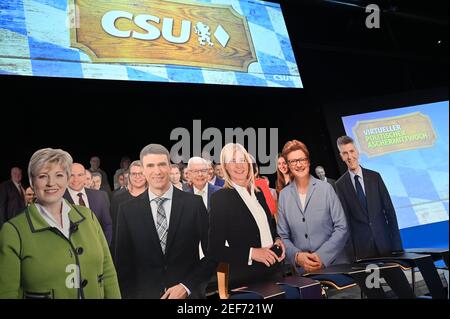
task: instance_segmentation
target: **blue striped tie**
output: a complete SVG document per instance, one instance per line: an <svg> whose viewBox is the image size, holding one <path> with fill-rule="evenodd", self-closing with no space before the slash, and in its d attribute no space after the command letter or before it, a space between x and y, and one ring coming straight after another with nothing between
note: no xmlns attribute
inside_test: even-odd
<svg viewBox="0 0 450 319"><path fill-rule="evenodd" d="M154 199L157 205L157 216L156 220L158 237L159 237L160 243L163 253L165 253L165 251L167 240L168 227L166 214L163 205L163 203L168 199L159 197Z"/></svg>

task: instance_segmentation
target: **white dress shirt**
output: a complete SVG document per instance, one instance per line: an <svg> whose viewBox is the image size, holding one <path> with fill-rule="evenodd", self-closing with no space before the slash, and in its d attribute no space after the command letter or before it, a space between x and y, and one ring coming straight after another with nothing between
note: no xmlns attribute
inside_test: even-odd
<svg viewBox="0 0 450 319"><path fill-rule="evenodd" d="M264 208L260 204L255 194L253 185L251 188L251 195L246 188L238 185L234 183L231 184L236 190L250 211L252 215L255 220L260 234L261 242L261 247L271 247L273 244L272 234L271 233L270 228ZM251 253L252 255L252 248L250 248L249 254L248 265L252 265Z"/></svg>
<svg viewBox="0 0 450 319"><path fill-rule="evenodd" d="M14 186L15 185L19 192L19 194L23 195L23 197L22 198L26 206L28 204L26 199L25 190L22 186L21 183L17 183L13 181Z"/></svg>
<svg viewBox="0 0 450 319"><path fill-rule="evenodd" d="M299 193L299 196L302 207L303 212L305 208L306 198L307 193L306 195L306 193L304 194Z"/></svg>
<svg viewBox="0 0 450 319"><path fill-rule="evenodd" d="M62 226L57 222L53 215L46 210L43 206L37 203L35 203L36 207L37 207L40 214L49 225L50 226L56 228L68 239L69 239L70 233L70 224L69 213L71 209L71 208L67 203L65 199L63 199L62 202L62 211L61 209L62 217Z"/></svg>
<svg viewBox="0 0 450 319"><path fill-rule="evenodd" d="M206 183L206 184L202 190L198 190L195 186L193 186L194 194L199 195L202 197L205 207L208 208L208 183Z"/></svg>
<svg viewBox="0 0 450 319"><path fill-rule="evenodd" d="M16 187L18 189L19 193L21 193L23 189L20 183L17 183L13 181L13 183Z"/></svg>
<svg viewBox="0 0 450 319"><path fill-rule="evenodd" d="M206 183L206 184L202 190L198 190L194 185L193 188L194 194L199 195L202 197L205 207L208 208L208 183ZM201 260L204 256L204 253L201 246L201 242L199 245L199 252L200 258Z"/></svg>
<svg viewBox="0 0 450 319"><path fill-rule="evenodd" d="M173 191L173 185L170 183L169 189L162 196L158 196L152 192L151 191L149 187L148 192L151 208L153 218L156 229L158 228L157 223L157 210L158 206L155 200L154 199L159 197L167 199L162 204L166 215L167 227L168 230L170 226L169 224L171 212L172 203Z"/></svg>
<svg viewBox="0 0 450 319"><path fill-rule="evenodd" d="M358 166L356 173L353 173L353 172L349 170L349 172L351 179L352 184L356 192L356 187L354 177L356 175L360 176L359 177L358 179L362 187L364 193L365 195L365 191L364 180L362 169L361 166Z"/></svg>
<svg viewBox="0 0 450 319"><path fill-rule="evenodd" d="M79 191L75 191L69 187L67 188L72 199L75 205L79 205L79 198L78 193L82 193L83 194L82 197L85 203L86 207L90 208L89 201L86 193L85 188L83 188Z"/></svg>
<svg viewBox="0 0 450 319"><path fill-rule="evenodd" d="M173 185L170 183L169 189L162 196L158 196L152 192L151 191L149 187L148 192L151 208L152 214L156 229L158 228L157 223L157 209L158 205L154 199L159 197L167 199L162 204L166 215L167 229L168 231L170 226L169 224L171 213L172 202L173 194ZM185 288L188 296L192 293L191 292L183 283L179 283Z"/></svg>

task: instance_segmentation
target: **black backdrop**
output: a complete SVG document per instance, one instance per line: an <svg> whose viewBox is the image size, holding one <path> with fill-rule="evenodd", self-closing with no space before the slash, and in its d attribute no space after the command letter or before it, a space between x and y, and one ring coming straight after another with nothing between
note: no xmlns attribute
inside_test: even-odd
<svg viewBox="0 0 450 319"><path fill-rule="evenodd" d="M87 165L91 155L100 155L102 166L111 177L124 153L136 159L141 148L150 142L161 143L169 147L175 142L169 140L171 129L183 126L192 132L192 119L202 119L202 129L210 126L220 128L279 127L279 148L288 140L295 138L304 141L310 149L313 167L319 163L325 167L330 177L338 177L340 173L339 161L334 151L334 141L343 131L338 118L343 115L371 110L396 107L417 101L428 102L448 99L448 1L413 2L397 1L369 1L379 4L382 10L380 30L366 29L365 24L365 1L342 1L338 4L332 1L309 1L287 0L281 2L286 22L305 89L286 89L207 85L68 79L10 76L0 75L0 85L2 96L0 135L1 162L0 167L0 181L8 178L10 168L15 164L25 169L32 152L43 147L59 147L71 152L75 160ZM392 99L393 94L401 94L403 100Z"/></svg>

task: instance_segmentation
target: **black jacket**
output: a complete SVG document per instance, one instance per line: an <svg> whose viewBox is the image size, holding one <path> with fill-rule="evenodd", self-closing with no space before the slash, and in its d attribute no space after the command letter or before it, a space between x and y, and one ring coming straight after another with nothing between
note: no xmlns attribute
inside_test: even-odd
<svg viewBox="0 0 450 319"><path fill-rule="evenodd" d="M86 195L89 202L89 208L93 211L97 218L103 230L109 246L111 245L113 233L113 229L112 224L110 212L110 205L107 194L104 191L85 188ZM68 190L68 188L63 196L67 200L72 204L79 204L74 202Z"/></svg>
<svg viewBox="0 0 450 319"><path fill-rule="evenodd" d="M112 230L113 235L112 238L112 242L110 247L111 253L114 261L115 259L115 245L117 234L117 217L120 205L134 198L127 189L120 189L112 196L111 205L110 212L111 210Z"/></svg>
<svg viewBox="0 0 450 319"><path fill-rule="evenodd" d="M166 253L163 255L152 214L148 191L120 205L117 220L117 226L115 260L121 290L123 298L160 298L165 289L183 283L191 292L190 298L204 298L206 285L216 268L215 263L207 263L206 259L199 260L199 245L200 241L204 252L207 248L208 222L208 215L201 197L181 191L174 187L167 240Z"/></svg>
<svg viewBox="0 0 450 319"><path fill-rule="evenodd" d="M261 248L261 241L259 229L253 216L243 200L235 189L223 188L213 194L211 198L210 221L210 231L208 257L217 262L221 262L228 263L230 267L229 282L230 288L234 288L273 277L278 275L279 265L268 267L261 263L253 261L251 266L248 265L250 247ZM259 202L264 209L268 220L273 240L277 237L275 221L270 212L262 192L257 192L256 195Z"/></svg>
<svg viewBox="0 0 450 319"><path fill-rule="evenodd" d="M22 196L12 180L3 182L0 186L0 229L2 224L15 216L26 208L25 202L25 198Z"/></svg>

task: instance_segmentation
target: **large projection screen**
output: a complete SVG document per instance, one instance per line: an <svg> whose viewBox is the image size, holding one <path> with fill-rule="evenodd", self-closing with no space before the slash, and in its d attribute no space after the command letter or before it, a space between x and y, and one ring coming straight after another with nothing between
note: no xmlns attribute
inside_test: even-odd
<svg viewBox="0 0 450 319"><path fill-rule="evenodd" d="M380 172L391 196L396 212L404 243L407 248L422 246L448 247L449 193L449 101L439 102L342 117L343 122L346 133L354 139L360 151L360 164L364 167Z"/></svg>
<svg viewBox="0 0 450 319"><path fill-rule="evenodd" d="M299 88L303 87L280 4L254 0L86 0L9 0L0 2L0 74L78 78L190 83Z"/></svg>

